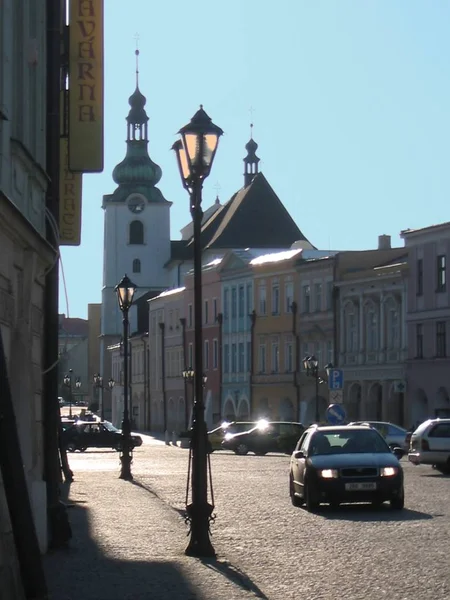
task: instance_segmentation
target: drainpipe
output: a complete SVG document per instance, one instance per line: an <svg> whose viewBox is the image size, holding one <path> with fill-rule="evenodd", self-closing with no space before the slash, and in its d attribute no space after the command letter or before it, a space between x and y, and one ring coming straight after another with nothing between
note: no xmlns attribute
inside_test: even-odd
<svg viewBox="0 0 450 600"><path fill-rule="evenodd" d="M188 394L188 388L187 381L185 377L183 377L184 397L184 405L185 409L184 422L184 430L187 431L189 424L189 417ZM187 365L186 359L187 355L186 338L186 318L180 318L180 322L182 329L182 336L183 358L184 365L183 369L192 365Z"/></svg>
<svg viewBox="0 0 450 600"><path fill-rule="evenodd" d="M162 384L163 406L163 427L165 438L166 444L170 443L169 442L169 437L167 427L167 415L166 392L166 375L165 352L165 323L161 322L160 321L159 326L161 333L161 372Z"/></svg>
<svg viewBox="0 0 450 600"><path fill-rule="evenodd" d="M222 420L223 415L222 414L222 390L223 386L222 369L222 350L223 328L223 314L218 312L216 319L219 326L218 345L218 358L219 380L219 397L220 419Z"/></svg>
<svg viewBox="0 0 450 600"><path fill-rule="evenodd" d="M251 355L249 377L249 415L251 419L253 416L253 389L254 367L254 363L253 359L254 355L255 335L256 312L254 309L249 315L251 322Z"/></svg>
<svg viewBox="0 0 450 600"><path fill-rule="evenodd" d="M148 333L142 335L141 339L143 343L144 352L143 352L144 382L144 431L148 425L148 413L149 415L148 406L148 392L149 388L148 381L147 356L147 347L146 336L148 339ZM149 431L149 429L146 430Z"/></svg>
<svg viewBox="0 0 450 600"><path fill-rule="evenodd" d="M297 327L298 309L297 303L293 301L291 306L292 314L292 333L294 337L295 343L295 359L294 382L294 386L296 390L296 395L297 417L300 422L301 411L300 408L301 395L300 390L300 372L299 368L300 362L300 337L297 331Z"/></svg>

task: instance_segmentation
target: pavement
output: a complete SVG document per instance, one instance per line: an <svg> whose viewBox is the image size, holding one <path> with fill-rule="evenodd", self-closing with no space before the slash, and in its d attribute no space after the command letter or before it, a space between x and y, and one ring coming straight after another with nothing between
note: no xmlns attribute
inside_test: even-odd
<svg viewBox="0 0 450 600"><path fill-rule="evenodd" d="M44 558L50 600L234 600L259 598L264 597L258 590L246 585L237 571L220 558L203 560L185 556L183 551L188 541L183 514L165 502L148 486L136 479L132 482L120 481L117 468L113 471L76 471L74 482L63 484L61 499L67 502L73 537L67 548L48 553ZM162 439L145 437L144 445L165 445ZM172 452L182 452L174 448Z"/></svg>

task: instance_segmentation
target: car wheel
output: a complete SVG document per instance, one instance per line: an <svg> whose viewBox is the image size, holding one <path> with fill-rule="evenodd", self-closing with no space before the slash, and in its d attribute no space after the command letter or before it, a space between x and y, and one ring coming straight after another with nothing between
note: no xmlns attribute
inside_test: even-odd
<svg viewBox="0 0 450 600"><path fill-rule="evenodd" d="M72 442L71 442L67 444L66 449L69 452L75 452L77 448L75 444Z"/></svg>
<svg viewBox="0 0 450 600"><path fill-rule="evenodd" d="M255 455L260 456L265 456L266 454L266 452L262 451L255 451Z"/></svg>
<svg viewBox="0 0 450 600"><path fill-rule="evenodd" d="M395 496L390 499L390 505L392 509L397 510L402 510L404 507L404 490L402 489L399 495Z"/></svg>
<svg viewBox="0 0 450 600"><path fill-rule="evenodd" d="M305 482L304 487L304 498L306 507L309 512L317 512L320 504L315 493L313 488L309 483Z"/></svg>
<svg viewBox="0 0 450 600"><path fill-rule="evenodd" d="M241 443L236 447L235 452L238 455L244 455L248 454L249 450L246 444L242 443Z"/></svg>
<svg viewBox="0 0 450 600"><path fill-rule="evenodd" d="M298 507L302 506L304 502L303 499L298 496L295 495L294 484L293 479L291 474L289 478L289 491L291 502L293 506Z"/></svg>
<svg viewBox="0 0 450 600"><path fill-rule="evenodd" d="M439 472L445 475L449 475L450 473L450 458L445 464L433 465L433 468L437 470Z"/></svg>

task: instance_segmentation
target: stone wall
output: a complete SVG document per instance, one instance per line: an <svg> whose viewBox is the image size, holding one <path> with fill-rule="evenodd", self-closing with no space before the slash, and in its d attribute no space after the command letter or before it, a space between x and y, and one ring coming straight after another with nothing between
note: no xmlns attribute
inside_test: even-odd
<svg viewBox="0 0 450 600"><path fill-rule="evenodd" d="M23 590L21 582L18 562L15 547L12 530L2 477L0 471L0 584L1 598L6 600L25 600L25 596Z"/></svg>

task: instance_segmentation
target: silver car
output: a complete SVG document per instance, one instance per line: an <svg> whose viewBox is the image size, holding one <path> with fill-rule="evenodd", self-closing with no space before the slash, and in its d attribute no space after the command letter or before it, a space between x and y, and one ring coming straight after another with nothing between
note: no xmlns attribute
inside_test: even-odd
<svg viewBox="0 0 450 600"><path fill-rule="evenodd" d="M432 465L443 474L450 474L450 418L445 419L430 419L421 424L412 434L408 456L409 461L416 465L423 464L428 465Z"/></svg>
<svg viewBox="0 0 450 600"><path fill-rule="evenodd" d="M377 430L385 439L387 443L392 449L398 447L402 449L406 452L409 450L406 442L407 430L399 426L389 422L375 421L362 421L350 423L350 425L361 425L366 424Z"/></svg>

